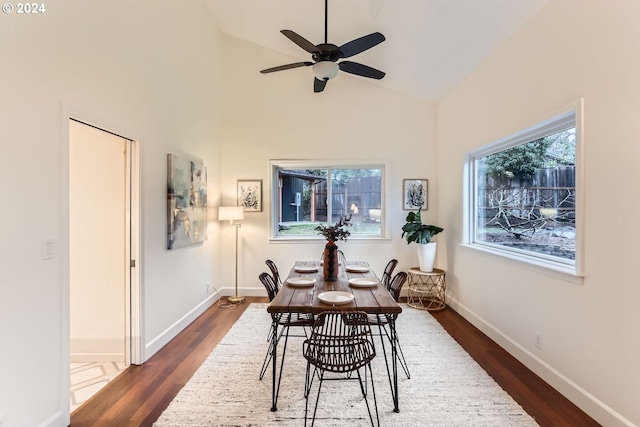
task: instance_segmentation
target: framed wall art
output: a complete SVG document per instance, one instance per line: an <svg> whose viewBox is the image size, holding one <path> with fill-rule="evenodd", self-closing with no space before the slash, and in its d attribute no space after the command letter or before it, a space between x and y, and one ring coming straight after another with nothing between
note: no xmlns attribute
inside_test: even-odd
<svg viewBox="0 0 640 427"><path fill-rule="evenodd" d="M173 154L167 154L167 196L168 234L167 249L174 249L185 246L200 243L207 239L207 169L203 164L179 157Z"/></svg>
<svg viewBox="0 0 640 427"><path fill-rule="evenodd" d="M242 207L244 212L262 212L262 180L237 180L237 194L238 200L237 204Z"/></svg>
<svg viewBox="0 0 640 427"><path fill-rule="evenodd" d="M403 210L416 210L420 208L424 210L428 209L428 179L403 179Z"/></svg>

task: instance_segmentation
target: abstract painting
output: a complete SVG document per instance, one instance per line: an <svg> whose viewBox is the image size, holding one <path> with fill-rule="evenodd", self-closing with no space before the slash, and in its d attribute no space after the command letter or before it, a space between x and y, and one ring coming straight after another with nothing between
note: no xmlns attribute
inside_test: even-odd
<svg viewBox="0 0 640 427"><path fill-rule="evenodd" d="M167 186L168 190L168 249L174 249L203 242L207 237L207 170L203 164L182 158L173 154L168 154L167 158L168 172Z"/></svg>
<svg viewBox="0 0 640 427"><path fill-rule="evenodd" d="M237 184L238 206L242 207L244 212L262 212L262 180L238 180Z"/></svg>
<svg viewBox="0 0 640 427"><path fill-rule="evenodd" d="M424 179L403 179L403 210L410 210L419 209L428 210L428 180Z"/></svg>

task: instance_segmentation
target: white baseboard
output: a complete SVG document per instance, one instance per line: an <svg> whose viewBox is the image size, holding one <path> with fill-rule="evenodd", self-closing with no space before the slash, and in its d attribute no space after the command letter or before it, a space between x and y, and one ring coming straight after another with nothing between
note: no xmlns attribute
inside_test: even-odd
<svg viewBox="0 0 640 427"><path fill-rule="evenodd" d="M66 413L66 420L65 415L61 412L57 412L52 415L42 423L37 426L40 427L47 427L70 426L70 419L69 410Z"/></svg>
<svg viewBox="0 0 640 427"><path fill-rule="evenodd" d="M156 353L190 324L199 316L207 310L216 301L221 297L222 290L212 293L212 294L164 331L162 332L156 337L146 344L143 359L145 362Z"/></svg>
<svg viewBox="0 0 640 427"><path fill-rule="evenodd" d="M231 287L224 287L219 289L197 306L148 343L145 347L145 353L143 359L145 362L158 351L212 305L220 298L224 298L234 294L235 289ZM267 293L264 287L253 287L249 288L242 288L240 293L244 296L249 296L266 297Z"/></svg>
<svg viewBox="0 0 640 427"><path fill-rule="evenodd" d="M70 362L75 363L83 363L106 362L116 362L125 363L125 356L124 352L120 353L70 353Z"/></svg>
<svg viewBox="0 0 640 427"><path fill-rule="evenodd" d="M114 338L94 337L76 338L72 337L70 340L70 361L83 363L100 362L125 362L125 357L124 348L125 342L123 338L116 339Z"/></svg>
<svg viewBox="0 0 640 427"><path fill-rule="evenodd" d="M249 288L243 288L242 291L242 295L246 296L257 297L267 297L268 295L265 288L263 287L253 287Z"/></svg>
<svg viewBox="0 0 640 427"><path fill-rule="evenodd" d="M486 321L481 317L456 300L447 296L447 303L451 308L493 340L504 349L545 381L573 403L603 426L612 427L636 427L634 423L628 420L555 369L504 334L498 329Z"/></svg>
<svg viewBox="0 0 640 427"><path fill-rule="evenodd" d="M261 286L254 287L247 287L239 289L240 296L251 297L267 297L268 295L265 288ZM219 288L218 294L221 298L225 298L229 296L233 296L236 290L232 287Z"/></svg>
<svg viewBox="0 0 640 427"><path fill-rule="evenodd" d="M234 294L235 289L231 287L226 287L218 289L197 306L148 343L145 347L145 353L143 359L145 362L158 351L212 305L220 298L224 298ZM244 296L253 296L266 297L267 293L264 287L253 287L249 288L242 288L240 293Z"/></svg>

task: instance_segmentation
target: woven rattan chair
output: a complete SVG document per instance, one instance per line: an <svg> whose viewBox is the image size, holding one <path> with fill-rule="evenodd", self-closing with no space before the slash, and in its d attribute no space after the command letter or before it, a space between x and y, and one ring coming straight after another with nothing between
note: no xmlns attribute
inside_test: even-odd
<svg viewBox="0 0 640 427"><path fill-rule="evenodd" d="M393 346L395 344L399 357L400 364L404 371L408 379L410 379L410 372L403 353L398 336L397 330L395 336L395 342L391 342L391 334L389 330L389 316L393 316L394 323L398 315L391 315L371 314L367 316L371 326L377 326L382 343L382 347L388 372L389 369L386 352L387 351L384 342L385 336ZM402 288L407 279L408 276L406 272L398 272L390 282L389 291L392 297L398 302Z"/></svg>
<svg viewBox="0 0 640 427"><path fill-rule="evenodd" d="M305 328L311 328L314 324L313 314L303 313L274 314L272 315L272 329L275 325L280 328L280 332L276 330L276 340L272 339L273 335L273 329L270 330L269 345L260 373L259 378L263 378L281 339L284 338L280 370L280 379L281 377L288 340L290 336L296 336L309 337ZM277 294L279 289L271 274L264 272L258 276L267 291L270 302L274 299ZM290 334L290 327L301 327L305 334ZM281 382L279 378L278 384Z"/></svg>
<svg viewBox="0 0 640 427"><path fill-rule="evenodd" d="M396 267L398 263L398 259L391 259L388 263L385 268L381 279L381 282L389 291L391 283L391 280L393 276L393 272Z"/></svg>
<svg viewBox="0 0 640 427"><path fill-rule="evenodd" d="M303 354L307 362L307 368L305 382L305 426L307 425L309 406L309 397L315 377L319 380L318 389L310 427L314 425L322 384L326 380L358 380L366 405L372 426L380 425L379 417L372 372L370 363L376 355L371 330L366 313L358 311L341 312L337 311L327 311L319 314L313 327L311 335L303 344ZM373 417L368 398L368 376L370 383L375 409L376 423ZM364 367L364 378L360 371ZM328 372L333 374L325 376Z"/></svg>

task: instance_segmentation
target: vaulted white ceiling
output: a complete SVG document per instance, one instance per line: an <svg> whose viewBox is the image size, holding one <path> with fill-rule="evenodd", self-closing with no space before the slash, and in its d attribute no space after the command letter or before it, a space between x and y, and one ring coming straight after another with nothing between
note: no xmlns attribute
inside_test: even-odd
<svg viewBox="0 0 640 427"><path fill-rule="evenodd" d="M328 42L339 46L354 39L378 31L386 37L386 41L349 59L386 72L386 76L380 81L342 73L340 78L363 79L401 93L435 103L441 100L460 83L543 7L550 0L328 0ZM291 56L291 62L310 61L312 56L280 33L282 29L292 30L316 45L324 42L324 0L204 0L220 28L224 33ZM255 61L255 71L284 64ZM279 73L307 73L311 78L312 70L305 67L283 71Z"/></svg>

